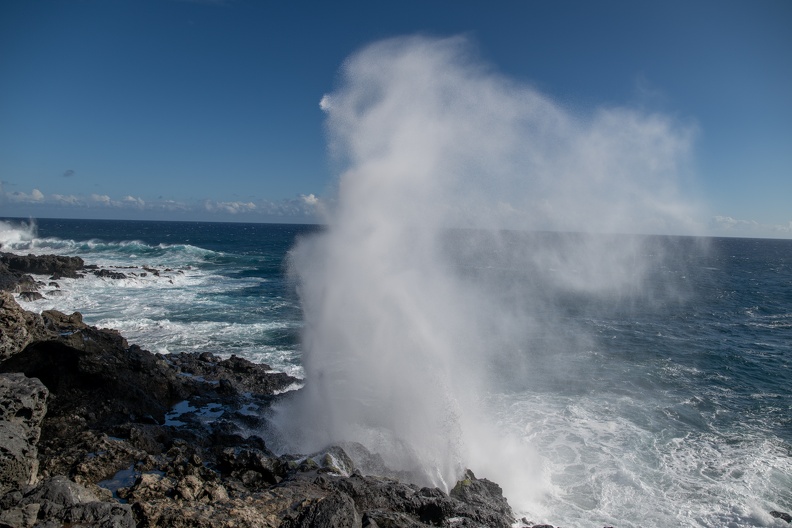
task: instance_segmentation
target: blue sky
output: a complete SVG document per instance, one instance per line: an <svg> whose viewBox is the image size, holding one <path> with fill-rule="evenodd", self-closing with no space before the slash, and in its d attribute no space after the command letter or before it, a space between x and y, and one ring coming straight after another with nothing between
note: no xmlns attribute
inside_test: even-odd
<svg viewBox="0 0 792 528"><path fill-rule="evenodd" d="M699 222L713 235L792 237L792 1L567 1L531 0L496 2L472 1L306 2L143 0L85 0L29 1L0 1L0 216L175 219L233 221L313 221L315 205L331 196L337 169L328 157L320 99L337 85L339 68L348 56L371 42L400 35L467 36L490 67L515 82L529 84L573 113L586 114L599 107L620 106L664 114L696 130L692 176L684 179L679 192L699 204Z"/></svg>

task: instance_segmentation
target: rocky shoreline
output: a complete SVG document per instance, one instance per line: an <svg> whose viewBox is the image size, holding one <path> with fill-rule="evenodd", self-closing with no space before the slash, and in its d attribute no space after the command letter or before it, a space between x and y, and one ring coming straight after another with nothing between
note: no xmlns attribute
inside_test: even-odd
<svg viewBox="0 0 792 528"><path fill-rule="evenodd" d="M385 466L380 457L358 444L333 445L318 453L276 455L258 434L267 427L267 410L300 380L234 356L224 359L211 353L157 355L130 344L118 332L86 325L79 313L68 315L52 310L38 314L21 309L14 296L50 295L59 289L57 279L93 273L109 279L123 278L123 273L87 265L78 257L0 255L0 528L78 526L125 527L427 527L553 527L515 518L499 486L468 471L450 492L408 484ZM791 522L789 513L771 512L773 516ZM30 274L48 276L46 281L34 279Z"/></svg>
<svg viewBox="0 0 792 528"><path fill-rule="evenodd" d="M331 446L319 453L276 455L255 432L266 427L266 411L282 394L300 380L237 357L223 359L210 353L159 355L129 344L118 332L86 325L79 313L68 315L52 310L38 314L21 309L14 295L35 298L41 288L58 288L57 279L95 272L112 279L117 272L88 266L78 257L26 256L0 253L0 527L100 526L105 527L416 527L429 526L510 527L516 522L499 486L468 471L450 493L397 481L378 457L357 444ZM365 474L358 466L361 460L367 468L382 467L380 474ZM47 275L47 281L35 280L30 274Z"/></svg>

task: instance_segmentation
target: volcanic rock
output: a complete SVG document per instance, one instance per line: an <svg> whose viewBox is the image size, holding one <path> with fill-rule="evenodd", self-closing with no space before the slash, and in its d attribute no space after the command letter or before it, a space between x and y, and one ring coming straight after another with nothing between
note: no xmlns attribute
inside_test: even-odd
<svg viewBox="0 0 792 528"><path fill-rule="evenodd" d="M112 528L135 528L136 523L130 506L113 501L104 501L88 489L64 477L60 476L45 480L23 496L5 496L3 500L6 511L0 515L0 523L6 526L33 526L38 519L36 526L98 526Z"/></svg>
<svg viewBox="0 0 792 528"><path fill-rule="evenodd" d="M6 264L9 270L27 274L54 275L61 277L73 278L77 278L77 270L83 269L84 263L82 258L78 257L47 255L28 255L26 256L9 253L0 253L0 261Z"/></svg>
<svg viewBox="0 0 792 528"><path fill-rule="evenodd" d="M36 445L39 439L41 431L40 426L47 410L46 403L48 392L46 388L39 380L29 378L20 373L0 374L0 495L8 491L22 488L35 483L39 464Z"/></svg>
<svg viewBox="0 0 792 528"><path fill-rule="evenodd" d="M792 516L788 513L776 511L771 511L770 514L772 516L783 520L789 523L792 523Z"/></svg>
<svg viewBox="0 0 792 528"><path fill-rule="evenodd" d="M114 272L110 270L106 269L101 269L93 271L94 275L101 278L120 279L124 279L128 277L125 274L120 272Z"/></svg>
<svg viewBox="0 0 792 528"><path fill-rule="evenodd" d="M78 311L70 315L51 310L36 314L21 309L10 293L0 292L0 435L0 526L227 527L421 527L432 526L509 527L514 520L498 485L467 472L451 493L398 481L380 457L359 444L335 445L315 454L275 455L259 435L269 427L268 410L283 392L299 386L300 380L235 356L223 357L209 353L159 355L129 344L119 332L86 325ZM0 262L0 278L17 275ZM48 273L80 269L81 261ZM17 266L41 272L29 259Z"/></svg>
<svg viewBox="0 0 792 528"><path fill-rule="evenodd" d="M37 340L50 338L49 334L40 315L25 310L19 306L12 294L6 291L0 291L0 362L19 352L30 343Z"/></svg>

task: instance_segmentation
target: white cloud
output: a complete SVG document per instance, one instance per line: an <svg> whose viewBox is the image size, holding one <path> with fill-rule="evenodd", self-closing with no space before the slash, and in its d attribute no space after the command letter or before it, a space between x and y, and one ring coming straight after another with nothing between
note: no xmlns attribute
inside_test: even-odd
<svg viewBox="0 0 792 528"><path fill-rule="evenodd" d="M96 202L100 203L106 206L110 206L113 205L109 196L107 195L103 195L93 194L92 193L91 198L94 202Z"/></svg>
<svg viewBox="0 0 792 528"><path fill-rule="evenodd" d="M122 200L123 203L134 206L140 208L145 207L146 203L145 201L138 197L137 198L130 195L126 195Z"/></svg>
<svg viewBox="0 0 792 528"><path fill-rule="evenodd" d="M4 209L5 213L11 216L35 216L42 213L51 214L59 209L63 211L72 208L81 210L89 217L113 216L138 216L143 212L154 213L157 217L178 219L185 218L207 220L228 215L241 216L252 221L266 221L279 219L283 221L314 221L322 201L315 194L299 195L292 199L273 201L268 200L224 201L207 200L191 202L184 202L160 197L158 200L147 201L140 197L126 195L119 199L114 199L111 195L94 193L83 195L46 194L37 188L28 193L18 191L10 192L4 189L0 182L0 203L8 204ZM108 213L110 209L127 212ZM83 213L71 213L73 217Z"/></svg>
<svg viewBox="0 0 792 528"><path fill-rule="evenodd" d="M717 215L712 218L710 226L713 235L739 236L754 237L788 237L792 232L792 220L786 224L766 224L753 220L737 219L731 216Z"/></svg>
<svg viewBox="0 0 792 528"><path fill-rule="evenodd" d="M223 212L231 214L236 214L253 211L257 209L257 205L252 202L215 202L210 200L204 201L204 207L207 211L214 212Z"/></svg>
<svg viewBox="0 0 792 528"><path fill-rule="evenodd" d="M152 208L157 209L174 212L182 212L189 211L190 207L185 203L173 200L160 200L162 201L152 203Z"/></svg>
<svg viewBox="0 0 792 528"><path fill-rule="evenodd" d="M42 201L44 197L43 193L37 189L33 189L30 194L25 193L17 191L10 193L6 194L6 197L10 200L15 202L28 203L33 203Z"/></svg>
<svg viewBox="0 0 792 528"><path fill-rule="evenodd" d="M300 195L300 197L303 201L304 203L308 205L313 206L317 205L319 201L319 198L314 195L312 193L308 195Z"/></svg>
<svg viewBox="0 0 792 528"><path fill-rule="evenodd" d="M82 205L82 201L74 195L69 195L53 194L52 197L54 201L62 205Z"/></svg>

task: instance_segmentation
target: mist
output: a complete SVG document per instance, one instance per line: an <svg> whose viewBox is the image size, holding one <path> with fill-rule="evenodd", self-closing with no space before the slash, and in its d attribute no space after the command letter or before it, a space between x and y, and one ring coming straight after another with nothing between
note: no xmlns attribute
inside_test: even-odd
<svg viewBox="0 0 792 528"><path fill-rule="evenodd" d="M679 180L689 177L695 127L660 114L612 106L573 111L532 87L501 75L481 59L466 38L405 37L376 42L348 58L341 69L336 89L322 98L330 152L339 173L335 197L325 212L327 228L299 242L290 254L289 269L297 284L304 312L303 355L306 386L281 406L277 420L288 447L308 453L335 443L356 441L382 456L386 464L416 482L450 489L465 468L501 484L513 505L538 501L548 484L541 461L532 454L530 441L504 432L505 417L488 412L488 402L500 393L563 382L563 371L586 367L567 360L570 353L587 348L590 336L562 322L569 301L608 304L609 298L647 297L646 279L668 255L641 234L696 233L696 208L679 197ZM651 295L668 299L678 293L653 287Z"/></svg>
<svg viewBox="0 0 792 528"><path fill-rule="evenodd" d="M37 229L35 222L31 219L28 223L22 222L18 222L0 221L0 250L12 249L19 245L25 245L36 237Z"/></svg>

